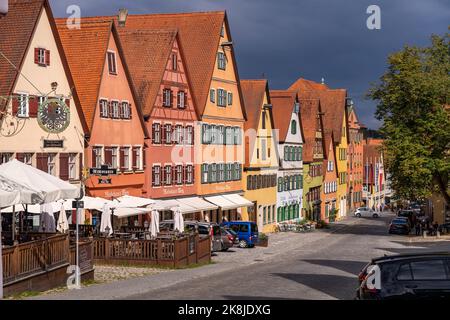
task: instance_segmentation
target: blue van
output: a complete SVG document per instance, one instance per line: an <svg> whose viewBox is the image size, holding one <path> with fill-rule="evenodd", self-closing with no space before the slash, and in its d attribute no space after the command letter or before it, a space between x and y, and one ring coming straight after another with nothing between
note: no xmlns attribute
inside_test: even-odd
<svg viewBox="0 0 450 320"><path fill-rule="evenodd" d="M258 240L258 227L256 223L247 221L233 221L229 222L223 222L221 225L225 228L230 229L234 231L238 234L239 242L239 247L244 248L253 247L257 244Z"/></svg>

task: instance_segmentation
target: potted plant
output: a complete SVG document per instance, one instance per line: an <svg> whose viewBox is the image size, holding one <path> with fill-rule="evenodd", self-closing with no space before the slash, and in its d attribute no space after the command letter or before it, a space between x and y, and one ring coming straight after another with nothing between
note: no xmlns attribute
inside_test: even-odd
<svg viewBox="0 0 450 320"><path fill-rule="evenodd" d="M259 233L258 238L258 240L257 245L263 247L268 247L268 243L269 237L264 233Z"/></svg>

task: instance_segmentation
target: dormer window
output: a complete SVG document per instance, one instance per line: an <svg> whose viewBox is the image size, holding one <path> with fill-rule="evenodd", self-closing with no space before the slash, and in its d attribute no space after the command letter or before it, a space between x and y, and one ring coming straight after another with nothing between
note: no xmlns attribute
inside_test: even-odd
<svg viewBox="0 0 450 320"><path fill-rule="evenodd" d="M109 51L108 51L107 53L108 63L108 67L109 73L113 75L117 75L116 55L115 52Z"/></svg>
<svg viewBox="0 0 450 320"><path fill-rule="evenodd" d="M35 63L39 65L40 66L49 66L50 64L50 51L43 48L35 48Z"/></svg>
<svg viewBox="0 0 450 320"><path fill-rule="evenodd" d="M294 135L297 133L297 122L294 120L292 120L291 123L291 134Z"/></svg>

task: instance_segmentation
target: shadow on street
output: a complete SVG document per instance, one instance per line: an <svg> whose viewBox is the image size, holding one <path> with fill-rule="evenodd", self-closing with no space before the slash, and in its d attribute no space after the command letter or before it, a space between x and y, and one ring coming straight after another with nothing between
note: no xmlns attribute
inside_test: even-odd
<svg viewBox="0 0 450 320"><path fill-rule="evenodd" d="M357 287L357 278L342 276L338 275L320 274L303 274L281 273L276 273L272 275L291 280L308 287L326 294L333 297L337 299L343 299L348 300L354 298L354 293Z"/></svg>
<svg viewBox="0 0 450 320"><path fill-rule="evenodd" d="M368 262L355 261L339 260L335 260L313 259L306 259L304 260L300 260L302 261L321 266L329 267L333 268L353 274L357 276L362 269L367 263Z"/></svg>

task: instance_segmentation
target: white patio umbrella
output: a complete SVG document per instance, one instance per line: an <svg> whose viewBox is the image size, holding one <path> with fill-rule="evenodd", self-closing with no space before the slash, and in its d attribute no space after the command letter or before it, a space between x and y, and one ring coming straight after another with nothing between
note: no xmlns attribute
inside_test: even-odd
<svg viewBox="0 0 450 320"><path fill-rule="evenodd" d="M171 211L174 211L174 229L179 231L180 232L184 232L184 219L180 208L178 207L177 207Z"/></svg>
<svg viewBox="0 0 450 320"><path fill-rule="evenodd" d="M112 216L111 212L111 208L109 204L105 203L102 209L101 221L100 228L100 232L105 233L107 228L109 228L108 236L109 234L110 236L113 232L112 227L111 216Z"/></svg>
<svg viewBox="0 0 450 320"><path fill-rule="evenodd" d="M155 203L155 200L154 200L147 198L137 197L126 195L115 199L115 201L113 201L118 203L118 207L122 207L135 208L143 207L151 205Z"/></svg>
<svg viewBox="0 0 450 320"><path fill-rule="evenodd" d="M63 204L60 209L60 212L57 224L57 229L59 232L64 233L69 230L69 224L67 218L66 212Z"/></svg>
<svg viewBox="0 0 450 320"><path fill-rule="evenodd" d="M22 203L34 204L39 203L48 203L63 199L79 198L80 193L80 189L77 187L71 184L31 166L23 163L14 159L4 164L0 165L0 181L7 183L13 184L19 187L17 190L21 191ZM27 190L33 192L24 192Z"/></svg>
<svg viewBox="0 0 450 320"><path fill-rule="evenodd" d="M158 232L159 232L159 213L157 210L153 210L151 213L151 217L150 232L152 237L156 237Z"/></svg>
<svg viewBox="0 0 450 320"><path fill-rule="evenodd" d="M50 233L52 232L56 232L55 224L55 220L53 211L53 207L51 203L46 203L48 204L43 204L41 207L41 212L40 221L39 232L46 232Z"/></svg>

